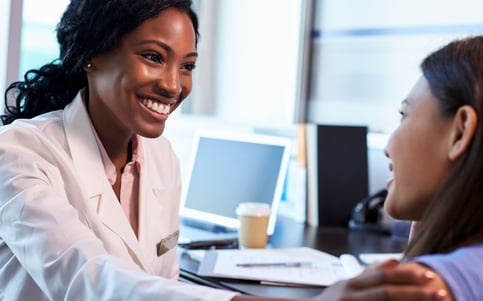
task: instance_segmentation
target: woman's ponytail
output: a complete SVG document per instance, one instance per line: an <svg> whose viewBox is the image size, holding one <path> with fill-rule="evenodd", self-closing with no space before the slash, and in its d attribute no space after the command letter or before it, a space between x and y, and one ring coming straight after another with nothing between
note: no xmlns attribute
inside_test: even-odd
<svg viewBox="0 0 483 301"><path fill-rule="evenodd" d="M81 69L80 71L75 73L66 71L62 65L54 61L41 67L40 69L33 69L26 72L23 81L18 81L9 85L5 92L5 114L1 116L2 124L8 124L19 118L32 118L38 115L55 110L62 109L71 102L80 89L87 86L87 80L85 72ZM10 103L9 97L12 92L15 100L14 104Z"/></svg>

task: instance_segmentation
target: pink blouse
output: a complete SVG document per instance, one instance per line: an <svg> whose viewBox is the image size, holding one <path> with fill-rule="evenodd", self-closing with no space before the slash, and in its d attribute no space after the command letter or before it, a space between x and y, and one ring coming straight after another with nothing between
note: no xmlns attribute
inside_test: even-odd
<svg viewBox="0 0 483 301"><path fill-rule="evenodd" d="M136 134L131 141L132 145L132 158L126 165L122 171L121 178L120 203L129 221L136 236L138 235L138 220L139 214L138 210L139 192L139 184L140 172L143 161L142 152L142 144L138 142L141 140ZM111 185L115 183L117 178L117 174L115 166L110 159L104 147L97 134L95 132L96 141L100 151L105 173Z"/></svg>

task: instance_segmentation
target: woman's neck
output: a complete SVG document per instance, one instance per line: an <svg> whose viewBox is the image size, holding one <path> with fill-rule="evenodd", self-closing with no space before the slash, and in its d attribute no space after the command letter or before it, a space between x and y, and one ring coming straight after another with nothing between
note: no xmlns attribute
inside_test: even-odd
<svg viewBox="0 0 483 301"><path fill-rule="evenodd" d="M93 108L97 105L86 97L86 105L88 114L100 140L104 147L108 156L115 166L117 171L122 170L125 165L130 161L132 153L132 148L131 141L134 134L133 132L120 127L115 124L110 117L104 115L109 115L109 110L100 110L104 107L98 103L96 108Z"/></svg>

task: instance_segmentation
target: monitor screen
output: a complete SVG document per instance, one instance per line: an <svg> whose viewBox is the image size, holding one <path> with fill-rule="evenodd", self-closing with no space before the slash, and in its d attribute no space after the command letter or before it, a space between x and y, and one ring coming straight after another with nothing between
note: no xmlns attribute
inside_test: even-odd
<svg viewBox="0 0 483 301"><path fill-rule="evenodd" d="M282 193L286 175L289 157L290 139L265 135L203 132L199 132L195 138L195 147L187 181L183 182L184 186L182 216L191 218L232 228L238 228L238 223L235 211L240 202L263 202L271 205L272 211L267 232L271 235L275 225L278 206Z"/></svg>

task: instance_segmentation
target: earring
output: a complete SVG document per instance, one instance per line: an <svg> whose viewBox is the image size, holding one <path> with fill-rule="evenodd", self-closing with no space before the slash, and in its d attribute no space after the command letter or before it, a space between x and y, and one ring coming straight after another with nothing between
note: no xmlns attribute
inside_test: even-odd
<svg viewBox="0 0 483 301"><path fill-rule="evenodd" d="M93 67L92 66L92 64L91 63L87 63L86 67L89 68Z"/></svg>

